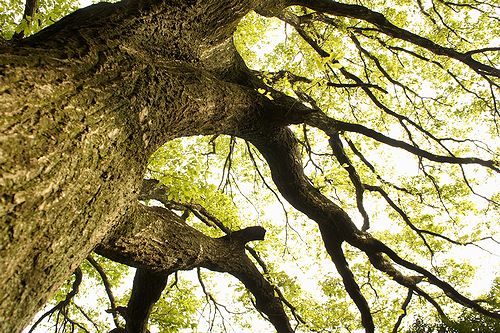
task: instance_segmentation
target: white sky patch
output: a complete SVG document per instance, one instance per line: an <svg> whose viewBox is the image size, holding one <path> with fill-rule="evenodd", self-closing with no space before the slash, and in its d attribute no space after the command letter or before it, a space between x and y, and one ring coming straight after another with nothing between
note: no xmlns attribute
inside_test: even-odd
<svg viewBox="0 0 500 333"><path fill-rule="evenodd" d="M79 5L79 8L83 8L89 6L93 4L92 0L80 0L78 1Z"/></svg>
<svg viewBox="0 0 500 333"><path fill-rule="evenodd" d="M500 245L492 240L488 239L477 243L481 248L471 245L464 247L456 247L447 253L447 257L455 259L459 262L466 262L476 267L475 282L471 283L466 291L471 293L472 297L476 298L485 294L488 293L495 278L500 275Z"/></svg>

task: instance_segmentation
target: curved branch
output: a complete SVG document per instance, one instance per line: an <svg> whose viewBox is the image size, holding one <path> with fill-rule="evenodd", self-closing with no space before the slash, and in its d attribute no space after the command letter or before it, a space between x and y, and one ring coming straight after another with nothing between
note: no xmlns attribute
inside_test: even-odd
<svg viewBox="0 0 500 333"><path fill-rule="evenodd" d="M215 271L228 273L240 280L255 297L257 310L265 314L279 333L293 333L292 329L280 299L275 296L273 287L265 278L245 253L245 244L249 241L258 240L263 238L265 231L262 227L253 227L234 232L221 238L212 238L205 235L188 225L178 216L169 210L158 207L147 207L138 203L129 213L125 224L143 226L142 228L129 227L128 231L118 231L116 236L109 239L98 247L96 252L112 260L143 269L165 276L178 270L188 270L198 267L202 267ZM155 181L150 181L148 185L153 185Z"/></svg>
<svg viewBox="0 0 500 333"><path fill-rule="evenodd" d="M298 144L292 132L286 128L275 128L258 139L253 138L252 142L267 160L275 183L282 194L295 208L301 211L318 224L323 235L327 233L328 237L323 236L326 248L334 247L341 242L345 241L366 253L376 268L388 274L397 282L409 288L415 287L422 277L405 276L395 269L392 262L418 273L425 277L429 282L442 290L453 300L458 303L471 308L478 312L494 318L500 318L500 314L486 309L461 294L448 283L442 280L424 268L402 258L386 245L366 232L359 231L345 211L325 197L310 183L305 176L297 146ZM384 258L382 254L386 254L390 260Z"/></svg>
<svg viewBox="0 0 500 333"><path fill-rule="evenodd" d="M363 194L365 189L359 175L351 161L345 152L341 141L338 133L332 133L329 140L330 146L332 150L338 161L341 165L348 173L352 183L355 187L356 199L358 209L364 220L362 230L365 231L369 229L370 224L368 215L364 207L363 200Z"/></svg>
<svg viewBox="0 0 500 333"><path fill-rule="evenodd" d="M82 281L83 274L80 268L78 268L74 271L75 279L72 284L72 288L68 294L66 295L65 299L61 301L52 308L43 314L33 325L30 329L28 333L33 332L36 327L42 322L44 318L58 311L63 311L65 307L69 305L74 296L78 293L80 285ZM66 319L70 319L66 317ZM74 322L71 323L75 324Z"/></svg>
<svg viewBox="0 0 500 333"><path fill-rule="evenodd" d="M362 295L342 252L341 243L346 239L359 232L355 226L343 210L320 194L308 180L303 173L296 140L290 130L281 128L268 132L271 137L250 140L267 160L271 169L273 180L284 197L294 206L318 223L326 248L343 279L346 289L360 311L362 318L363 325L368 332L374 332L373 322L368 304Z"/></svg>
<svg viewBox="0 0 500 333"><path fill-rule="evenodd" d="M110 303L110 308L109 312L112 314L115 325L118 329L120 326L120 322L119 324L117 313L115 299L111 289L110 283L104 270L98 262L90 255L87 258L87 260L91 265L98 273L101 278L107 295Z"/></svg>
<svg viewBox="0 0 500 333"><path fill-rule="evenodd" d="M404 122L406 121L426 136L434 141L442 147L445 151L451 155L448 160L443 160L441 157L438 162L461 164L457 162L449 162L455 157L447 147L443 144L442 139L436 138L433 134L426 130L409 118L393 111L381 102L363 81L357 76L348 71L343 66L339 69L345 77L354 81L366 94L378 108L397 119L409 137L413 144L414 145L407 145L399 148L409 147L413 148L411 152L418 151L426 154L424 157L432 160L432 157L437 156L419 148L415 142L413 142L411 132ZM331 55L321 48L318 43L313 40L296 22L298 18L292 14L288 13L283 13L279 18L291 24L305 41L323 58L327 58ZM488 161L486 166L500 173L500 169L495 166L493 161ZM467 164L472 163L483 164L484 160L473 158L467 158L470 159L474 159L476 162L467 162ZM311 98L306 98L314 107L315 110L319 110L315 103L310 102ZM348 124L354 127L363 128L366 130L362 125L356 124ZM338 63L338 60L333 59L332 62L334 64ZM308 94L295 92L299 96ZM333 73L332 67L327 62L327 65ZM490 84L491 87L491 80L487 79ZM378 68L383 72L385 71L381 68ZM494 94L492 99L495 101ZM314 113L311 117L315 117ZM368 130L373 133L373 130ZM448 71L450 75L454 76ZM391 139L393 143L395 141Z"/></svg>
<svg viewBox="0 0 500 333"><path fill-rule="evenodd" d="M404 317L407 315L407 308L411 300L413 293L413 289L408 289L408 292L406 297L401 307L402 312L403 311L398 318L393 328L392 333L397 333L400 326Z"/></svg>
<svg viewBox="0 0 500 333"><path fill-rule="evenodd" d="M227 235L222 238L229 239L237 237L241 231L233 231L227 227L216 217L199 204L189 203L185 204L179 204L187 209L191 212L201 221L209 226L214 226L218 228ZM145 179L142 193L140 194L146 198L153 198L169 206L173 204L167 200L166 187L158 184L160 183L156 180L150 179ZM277 287L273 286L274 290L281 302L287 306L296 320L301 323L307 325L306 321L301 316L293 305L286 298L281 290ZM245 244L245 248L258 263L265 275L269 274L267 266L263 260L253 248ZM255 239L264 239L264 235L260 234L265 230L261 228L254 227L256 234Z"/></svg>
<svg viewBox="0 0 500 333"><path fill-rule="evenodd" d="M173 204L184 207L191 212L201 221L207 225L216 227L226 234L222 239L233 240L242 239L237 235L242 234L242 237L248 241L253 240L260 240L264 239L264 229L259 227L247 228L252 232L246 236L242 231L233 231L227 227L216 217L199 204L189 203L184 203L182 204ZM157 200L166 206L171 206L173 203L167 199L167 188L154 179L144 179L143 186L141 193L141 197L144 199L148 198ZM281 290L277 287L273 286L274 290L281 302L287 306L296 320L301 323L307 325L304 319L298 314L296 309L286 298ZM269 274L266 264L254 249L248 245L245 245L245 248L258 263L265 275Z"/></svg>
<svg viewBox="0 0 500 333"><path fill-rule="evenodd" d="M323 113L318 111L307 116L305 122L309 125L320 129L329 135L339 131L353 132L361 134L380 142L391 146L403 149L413 154L427 159L434 162L454 164L477 164L491 169L497 172L500 172L500 168L496 166L494 161L490 160L485 160L473 157L461 157L437 155L402 141L391 138L381 133L359 124L348 123L330 118Z"/></svg>
<svg viewBox="0 0 500 333"><path fill-rule="evenodd" d="M441 46L426 38L422 37L407 30L398 27L389 21L383 14L373 11L366 7L359 5L349 4L345 4L329 0L287 0L287 6L298 5L307 7L313 10L336 16L348 17L365 21L374 25L381 31L389 36L400 39L419 46L428 50L437 55L443 55L457 60L467 65L479 74L500 77L500 70L477 61L472 58L471 54L466 53L462 53L452 48Z"/></svg>

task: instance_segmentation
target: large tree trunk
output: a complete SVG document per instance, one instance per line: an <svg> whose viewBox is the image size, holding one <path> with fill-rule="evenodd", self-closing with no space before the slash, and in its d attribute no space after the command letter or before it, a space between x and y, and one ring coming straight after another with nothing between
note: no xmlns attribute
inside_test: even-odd
<svg viewBox="0 0 500 333"><path fill-rule="evenodd" d="M459 60L479 73L496 76L497 70L478 63L469 55L444 48L392 25L381 15L363 7L328 1L256 0L125 0L117 4L99 4L78 11L32 37L16 42L0 42L0 332L19 332L61 284L93 249L115 260L140 268L129 305L126 331L144 333L152 304L158 299L168 274L176 270L200 267L227 272L238 278L255 296L257 309L266 314L278 332L290 333L292 329L281 303L275 296L273 288L245 254L245 242L264 238L263 228L248 228L217 239L209 238L187 225L168 209L147 208L138 204L139 190L149 186L142 179L148 156L163 143L177 137L205 134L228 134L238 136L254 144L268 162L275 184L286 199L318 224L326 248L342 277L346 289L360 311L366 332L375 331L370 308L345 260L341 245L345 241L366 253L372 265L409 289L437 305L416 283L423 278L443 291L454 301L496 319L499 315L470 300L431 272L400 257L391 249L364 230L358 230L346 213L311 185L304 173L295 137L285 126L291 123L306 123L322 130L329 136L333 153L341 164L348 164L337 134L343 130L356 132L437 162L461 164L477 163L497 171L493 161L435 155L412 145L390 139L370 129L332 119L266 86L250 73L235 49L231 37L239 20L253 8L263 15L277 15L283 6L299 4L335 15L364 19L388 34L418 45L435 53ZM404 275L395 264L418 273L418 277ZM272 96L271 100L255 91L264 87ZM350 172L356 189L365 186ZM149 283L157 286L145 293L142 287ZM361 82L357 77L345 72L348 78ZM318 46L310 39L309 44L318 51ZM328 60L328 53L321 51L320 55ZM373 94L365 86L369 98Z"/></svg>
<svg viewBox="0 0 500 333"><path fill-rule="evenodd" d="M270 101L252 90L237 84L246 79L231 39L236 22L252 7L248 1L215 1L193 1L127 8L121 4L103 4L78 11L51 27L18 45L7 45L0 53L1 88L0 149L1 238L0 249L0 332L19 332L60 285L105 236L117 229L129 209L134 206L148 156L162 143L176 137L201 134L249 131L254 118L260 115L260 110L273 107Z"/></svg>

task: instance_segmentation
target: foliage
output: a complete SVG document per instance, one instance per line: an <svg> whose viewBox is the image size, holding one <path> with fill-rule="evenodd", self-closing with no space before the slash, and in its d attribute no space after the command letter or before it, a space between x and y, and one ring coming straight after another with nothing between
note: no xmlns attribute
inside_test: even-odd
<svg viewBox="0 0 500 333"><path fill-rule="evenodd" d="M489 333L500 332L500 321L481 315L469 310L464 310L458 314L457 319L451 321L443 322L440 317L433 320L429 320L430 318L417 317L414 323L409 328L406 333L466 333L474 332ZM500 304L500 278L496 278L489 293L480 298L486 303L493 307L498 308Z"/></svg>
<svg viewBox="0 0 500 333"><path fill-rule="evenodd" d="M37 10L32 17L23 18L24 5L24 1L18 0L0 0L0 28L1 26L0 36L6 39L10 39L16 33L24 32L25 37L31 35L45 27L61 19L61 18L78 9L79 2L76 0L39 0Z"/></svg>
<svg viewBox="0 0 500 333"><path fill-rule="evenodd" d="M280 91L298 99L339 122L359 125L436 155L473 156L498 162L498 83L457 61L380 32L367 22L353 18L316 15L310 10L294 6L283 18L266 18L252 12L242 20L235 35L235 44L247 64L255 70L266 87L258 91L273 99L271 91ZM460 251L497 246L499 201L498 176L491 169L457 163L444 164L387 144L360 131L339 130L337 134L349 162L343 162L334 154L324 131L308 124L292 126L300 143L301 155L308 178L315 187L348 212L359 228L369 219L370 232L402 256L412 260L472 298L477 291L466 288L472 284L489 284L488 280L478 281L487 269L477 257L457 258ZM156 178L168 188L168 200L185 207L194 204L201 205L232 231L259 224L267 229L266 241L251 245L267 264L266 276L296 308L288 309L299 331L351 332L362 328L358 313L349 298L342 281L325 252L316 227L284 201L273 184L263 158L254 147L234 138L221 136L186 138L168 142L150 157L146 178ZM496 7L480 2L429 2L399 0L370 2L370 8L383 14L398 27L408 27L436 43L464 51L492 47L500 32L497 21L490 19ZM152 325L161 332L176 332L185 329L225 329L224 320L216 324L203 310L205 304L217 305L217 301L205 294L194 277L172 285L157 304L152 316ZM366 261L365 253L345 244L344 251L351 269L371 307L379 331L390 331L398 318L407 312L402 307L406 291ZM404 320L409 332L500 332L499 322L484 318L468 310L457 310L441 291L427 284L424 289L458 320L444 323L437 319L434 309L419 296L412 300L408 309L417 308L422 315ZM22 13L21 2L0 2L2 34L8 38L21 29L28 35L71 11L75 3L63 1L40 3L40 11L29 26L24 20L14 29ZM235 297L223 305L228 308L251 309L252 297L235 286ZM101 259L113 287L120 284L126 268ZM188 222L211 237L222 236L223 232L190 215ZM242 329L253 327L237 312L227 311L223 314ZM500 53L487 51L477 53L477 58L499 67ZM96 287L99 283L97 273L85 263L82 267L86 278ZM361 209L352 167L364 186ZM60 301L68 291L70 284L61 289L54 301ZM205 272L206 280L223 279L217 274ZM293 21L299 16L306 22L297 27ZM205 324L196 324L197 317L208 317ZM102 295L97 300L101 305L107 302ZM72 315L86 321L75 309ZM498 281L493 290L498 299ZM473 251L483 257L487 251ZM498 309L498 300L489 305Z"/></svg>
<svg viewBox="0 0 500 333"><path fill-rule="evenodd" d="M429 324L427 319L418 318L414 324L410 328L406 333L469 333L473 332L490 333L498 332L500 328L498 321L487 317L481 316L470 311L466 311L461 313L459 321L446 324L442 322L440 322L433 324Z"/></svg>
<svg viewBox="0 0 500 333"><path fill-rule="evenodd" d="M201 307L202 303L200 298L193 294L193 290L195 286L188 280L180 282L176 280L163 294L159 301L156 304L151 316L151 324L158 327L160 331L165 333L170 332L178 332L184 329L193 329L196 327L195 320L195 315L197 311ZM179 284L183 284L180 288Z"/></svg>

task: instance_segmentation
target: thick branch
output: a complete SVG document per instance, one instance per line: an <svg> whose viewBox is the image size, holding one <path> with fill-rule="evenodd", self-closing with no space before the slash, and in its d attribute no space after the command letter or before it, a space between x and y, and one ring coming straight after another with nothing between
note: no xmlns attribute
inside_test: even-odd
<svg viewBox="0 0 500 333"><path fill-rule="evenodd" d="M273 180L284 197L294 206L319 224L326 248L343 279L346 289L360 311L363 324L367 332L374 332L374 326L369 307L354 278L343 255L340 245L344 240L354 237L361 233L343 210L325 197L312 186L303 173L300 157L297 148L297 143L292 133L287 129L273 129L265 141L261 136L260 140L255 139L251 141L267 160L271 169Z"/></svg>
<svg viewBox="0 0 500 333"><path fill-rule="evenodd" d="M38 0L26 0L25 3L25 7L23 15L23 20L27 20L28 24L31 25L31 21L33 20L34 15L38 10ZM19 40L23 38L24 36L24 29L19 32L14 34L12 38L14 39L12 40Z"/></svg>
<svg viewBox="0 0 500 333"><path fill-rule="evenodd" d="M167 196L168 188L160 184L157 180L145 178L140 196L141 199L154 199L159 201L167 207L186 208L191 212L201 221L207 225L212 226L216 226L227 235L221 238L245 243L252 240L263 240L265 231L262 227L252 227L237 231L233 231L224 225L219 219L209 212L203 206L196 204L180 204L169 201ZM306 324L303 318L297 312L295 308L285 297L278 287L274 286L273 287L279 298L290 310L297 321ZM267 289L269 288L267 280L262 279L261 274L254 270L254 275L258 277L262 280L259 284L251 281L245 282L248 278L242 278L242 282L249 288L255 289L254 294L262 292L260 288L256 288L255 285L262 284ZM245 248L258 263L265 275L269 274L266 264L253 248L245 244ZM266 292L270 294L270 290L263 290ZM235 272L234 275L239 274Z"/></svg>
<svg viewBox="0 0 500 333"><path fill-rule="evenodd" d="M159 273L146 269L138 268L135 274L131 296L128 303L126 313L126 329L127 333L146 333L148 320L150 314L153 306L159 299L163 290L166 287L168 274Z"/></svg>
<svg viewBox="0 0 500 333"><path fill-rule="evenodd" d="M341 247L342 241L338 239L336 233L332 233L328 225L320 224L320 229L325 246L338 272L342 278L344 286L347 292L356 305L361 315L362 324L367 333L371 332L375 332L375 329L371 312L368 302L362 293L358 284L355 279L354 275L350 269Z"/></svg>
<svg viewBox="0 0 500 333"><path fill-rule="evenodd" d="M293 332L280 300L274 294L274 288L262 275L245 253L245 244L249 241L262 239L266 231L261 227L250 227L220 238L210 238L186 224L180 217L166 209L158 207L148 207L138 204L129 215L126 225L138 225L117 232L117 236L111 237L108 241L97 248L97 252L115 261L121 262L127 265L149 270L166 275L178 270L189 270L196 267L204 267L215 271L226 272L239 279L255 297L257 309L266 315L279 333L289 333Z"/></svg>
<svg viewBox="0 0 500 333"><path fill-rule="evenodd" d="M391 276L395 281L409 288L413 288L422 279L404 275L394 268L393 262L416 272L426 277L430 283L440 288L454 301L491 317L498 318L500 314L488 310L464 296L447 283L420 266L403 259L387 246L366 232L359 231L346 213L312 186L304 175L296 140L289 129L275 129L259 139L255 139L252 141L269 163L273 179L283 196L296 208L318 223L323 235L327 233L327 237L323 236L327 250L329 251L340 242L345 241L363 251L369 256L370 260L375 267ZM386 254L390 259L385 258L382 254Z"/></svg>

